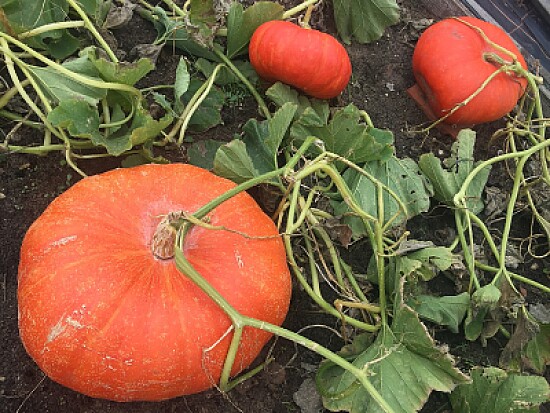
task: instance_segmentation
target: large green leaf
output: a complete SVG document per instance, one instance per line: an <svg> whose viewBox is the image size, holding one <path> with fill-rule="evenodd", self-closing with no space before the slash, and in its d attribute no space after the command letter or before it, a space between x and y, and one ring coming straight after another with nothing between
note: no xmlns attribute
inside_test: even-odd
<svg viewBox="0 0 550 413"><path fill-rule="evenodd" d="M234 2L230 9L227 20L227 57L232 58L247 51L245 50L255 30L263 23L272 20L281 19L284 12L283 6L274 2L266 1L260 1L244 10L242 5L238 2Z"/></svg>
<svg viewBox="0 0 550 413"><path fill-rule="evenodd" d="M293 125L291 131L291 138L298 141L303 141L309 136L314 136L323 141L326 150L337 154L354 163L362 163L373 160L387 160L393 155L393 134L389 131L378 130L364 123L360 110L355 105L351 104L337 111L327 124L319 124L324 119L319 116L318 111L311 108L305 108L301 116Z"/></svg>
<svg viewBox="0 0 550 413"><path fill-rule="evenodd" d="M393 156L388 161L375 161L367 162L363 168L366 174L361 173L354 169L346 170L343 176L355 199L361 209L376 218L381 219L378 212L380 206L383 211L383 222L386 223L397 214L396 219L392 220L392 225L397 225L414 216L429 209L432 190L430 185L419 172L418 165L410 158L399 159ZM351 225L356 237L364 235L366 231L361 223L355 217L348 217L344 220ZM333 202L334 211L340 215L350 212L350 208L344 199ZM394 197L386 190L382 189L381 197L379 198L377 182L382 183L393 192L406 208L406 213L402 209ZM379 206L379 199L384 203Z"/></svg>
<svg viewBox="0 0 550 413"><path fill-rule="evenodd" d="M452 357L442 349L438 348L426 329L413 310L403 305L396 313L391 329L386 327L381 330L373 344L366 343L363 347L344 348L342 355L352 362L354 366L368 372L370 382L396 413L415 413L422 407L432 390L449 392L458 384L468 382L468 377L455 367ZM383 411L364 388L357 383L356 379L352 374L330 362L326 361L321 364L317 377L317 382L325 407L332 411L346 411L352 413L379 413Z"/></svg>
<svg viewBox="0 0 550 413"><path fill-rule="evenodd" d="M68 11L68 3L64 0L0 0L0 30L9 34L16 35L36 28L45 25L65 21ZM48 31L35 36L30 37L24 40L29 46L43 50L45 50L55 58L64 58L75 52L79 46L79 41L66 30L56 30L54 31Z"/></svg>
<svg viewBox="0 0 550 413"><path fill-rule="evenodd" d="M346 43L350 43L353 38L362 43L369 43L381 37L387 27L396 23L399 21L399 7L395 0L333 0L334 12L335 19L338 32L342 39Z"/></svg>
<svg viewBox="0 0 550 413"><path fill-rule="evenodd" d="M450 398L454 413L505 413L538 412L540 404L549 400L550 394L549 386L544 377L532 376L523 376L515 374L508 374L503 370L493 367L482 368L478 367L471 371L472 383L458 386L451 394Z"/></svg>
<svg viewBox="0 0 550 413"><path fill-rule="evenodd" d="M52 103L56 105L64 101L75 99L84 101L90 105L96 105L101 99L105 98L107 94L107 90L90 86L72 79L65 74L58 71L52 67L40 67L29 65L27 68L37 80L42 90ZM87 76L92 80L101 81L101 78Z"/></svg>
<svg viewBox="0 0 550 413"><path fill-rule="evenodd" d="M459 191L466 178L478 163L474 162L475 131L465 129L460 131L456 141L452 146L452 156L444 161L446 168L442 166L440 159L431 153L421 155L418 164L423 174L428 177L432 184L434 189L434 197L438 200L450 206L454 207L454 197ZM491 167L487 167L480 171L471 182L466 193L466 205L470 210L476 214L483 210L484 205L481 197L490 172Z"/></svg>

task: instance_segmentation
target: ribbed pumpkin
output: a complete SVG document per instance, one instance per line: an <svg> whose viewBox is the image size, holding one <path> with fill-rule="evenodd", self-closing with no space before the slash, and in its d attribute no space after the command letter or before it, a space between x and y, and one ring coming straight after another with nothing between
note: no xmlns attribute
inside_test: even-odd
<svg viewBox="0 0 550 413"><path fill-rule="evenodd" d="M498 69L499 65L490 60L489 53L493 53L510 62L511 57L495 48L482 37L478 31L457 19L449 18L436 23L428 28L420 37L414 51L412 64L414 75L418 85L424 94L427 102L436 117L443 117L454 107L476 91L490 75ZM454 124L468 126L497 120L511 111L525 91L527 80L512 73L500 73L488 83L486 87L465 106L459 109L444 121L448 124ZM512 40L503 30L492 24L473 17L459 17L464 21L481 29L491 41L513 53L523 68L527 67L524 59Z"/></svg>
<svg viewBox="0 0 550 413"><path fill-rule="evenodd" d="M20 336L26 349L42 370L53 380L90 396L120 401L141 400L159 400L202 391L211 387L219 378L231 335L224 336L232 324L224 312L188 278L177 270L170 252L173 230L160 223L170 214L193 213L208 202L233 187L233 183L200 168L181 164L151 165L116 170L83 179L53 201L27 232L22 245L18 288ZM208 224L229 230L193 227L186 239L183 253L192 264L239 312L280 326L287 314L291 291L291 283L284 249L275 225L248 194L242 193L222 204L208 215ZM251 364L270 337L268 333L251 328L245 330L232 373L237 373Z"/></svg>
<svg viewBox="0 0 550 413"><path fill-rule="evenodd" d="M257 28L251 39L249 47L249 57L252 65L261 78L271 82L279 81L297 88L310 96L322 99L329 99L338 96L348 84L352 71L350 59L344 47L333 37L328 34L312 29L303 28L290 22L274 20L264 23Z"/></svg>

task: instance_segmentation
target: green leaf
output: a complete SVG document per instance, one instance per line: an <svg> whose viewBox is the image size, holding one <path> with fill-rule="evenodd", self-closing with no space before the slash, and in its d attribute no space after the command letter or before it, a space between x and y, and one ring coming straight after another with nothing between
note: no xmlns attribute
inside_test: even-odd
<svg viewBox="0 0 550 413"><path fill-rule="evenodd" d="M438 348L413 310L404 305L396 312L391 329L386 327L381 330L373 344L365 343L361 350L356 343L352 353L349 349L343 354L358 368L368 372L370 382L396 413L412 413L418 411L424 404L432 390L449 392L458 384L468 382L468 377L458 370L449 354ZM379 413L383 411L364 388L358 385L356 379L352 374L328 361L323 361L317 375L317 384L323 399L324 406L331 411L344 411L352 413Z"/></svg>
<svg viewBox="0 0 550 413"><path fill-rule="evenodd" d="M218 175L226 178L238 183L242 183L249 179L259 176L259 172L255 168L251 159L247 151L246 145L242 140L236 139L220 147L215 156L213 172Z"/></svg>
<svg viewBox="0 0 550 413"><path fill-rule="evenodd" d="M418 313L420 317L443 326L447 326L453 333L458 333L460 325L465 315L469 305L470 298L469 293L465 292L455 296L444 296L440 297L425 295L421 295L407 299L407 304Z"/></svg>
<svg viewBox="0 0 550 413"><path fill-rule="evenodd" d="M174 92L175 110L180 114L184 109L182 101L182 96L186 93L189 88L191 78L189 73L185 59L181 57L176 70L176 76L174 86Z"/></svg>
<svg viewBox="0 0 550 413"><path fill-rule="evenodd" d="M48 120L56 127L66 128L72 137L88 138L94 145L105 147L108 153L115 156L120 155L135 146L143 144L158 136L162 130L168 126L172 120L171 116L166 116L157 122L146 110L140 107L136 108L130 125L114 128L107 134L100 132L100 121L98 109L81 100L65 100L48 114ZM124 115L120 108L116 108L113 112L117 119Z"/></svg>
<svg viewBox="0 0 550 413"><path fill-rule="evenodd" d="M540 330L535 336L527 345L525 351L525 356L530 367L540 374L543 374L546 366L550 363L550 324L542 324Z"/></svg>
<svg viewBox="0 0 550 413"><path fill-rule="evenodd" d="M410 158L400 159L392 156L387 162L372 161L365 164L363 168L367 176L353 169L346 170L343 177L356 201L362 210L374 217L382 219L379 214L377 181L385 185L398 197L407 209L406 215L392 195L384 189L382 195L383 222L388 223L390 219L395 218L392 222L392 226L400 224L410 218L428 210L430 205L431 187L420 173L417 164ZM355 237L360 237L366 234L364 226L352 217L347 217L343 220L351 224ZM341 215L351 211L344 199L333 202L336 214Z"/></svg>
<svg viewBox="0 0 550 413"><path fill-rule="evenodd" d="M277 168L276 158L280 146L289 128L297 107L291 103L287 103L276 112L271 119L260 122L255 119L249 120L243 128L243 141L237 139L222 147L223 151L220 156L216 155L214 163L214 169L217 174L240 183L248 178L272 171ZM236 140L242 142L245 146L234 144ZM246 153L246 157L242 152L243 148ZM236 161L235 166L230 163Z"/></svg>
<svg viewBox="0 0 550 413"><path fill-rule="evenodd" d="M334 0L333 3L336 26L339 34L344 42L349 44L353 38L362 43L369 43L380 38L387 27L399 22L399 7L395 0Z"/></svg>
<svg viewBox="0 0 550 413"><path fill-rule="evenodd" d="M426 247L410 253L407 255L411 259L415 259L421 262L422 266L419 272L423 280L426 281L430 280L436 276L441 271L447 270L453 264L453 254L450 248L442 247Z"/></svg>
<svg viewBox="0 0 550 413"><path fill-rule="evenodd" d="M161 43L165 42L168 46L177 48L192 56L205 58L212 61L219 61L219 57L206 46L202 45L195 41L187 29L184 23L171 18L167 15L166 11L160 7L155 7L152 11L154 18L152 21L158 35L155 43Z"/></svg>
<svg viewBox="0 0 550 413"><path fill-rule="evenodd" d="M132 86L134 85L146 75L154 69L154 64L149 58L141 58L137 61L132 63L124 62L120 62L116 63L97 56L97 51L94 47L90 47L85 50L88 57L97 69L100 74L101 78L108 82L119 83Z"/></svg>
<svg viewBox="0 0 550 413"><path fill-rule="evenodd" d="M214 168L214 161L216 154L217 150L225 143L215 140L210 139L206 140L203 140L193 143L189 148L187 152L187 156L190 164L200 167L204 169L211 170Z"/></svg>
<svg viewBox="0 0 550 413"><path fill-rule="evenodd" d="M22 33L44 25L65 21L68 13L68 3L64 0L20 0L16 1L12 0L0 0L0 30L4 32L15 36ZM71 35L68 30L54 30L24 39L26 44L36 49L45 50L55 58L63 59L76 51L79 46L78 40Z"/></svg>
<svg viewBox="0 0 550 413"><path fill-rule="evenodd" d="M293 125L291 131L291 137L299 142L304 140L309 136L314 136L323 141L326 150L337 154L354 163L362 163L373 160L387 160L393 155L393 134L389 131L376 131L375 136L371 133L374 128L362 122L361 111L355 106L351 104L337 111L328 124L320 124L321 119L316 111L306 108L299 119Z"/></svg>
<svg viewBox="0 0 550 413"><path fill-rule="evenodd" d="M440 160L432 153L420 155L419 166L422 172L432 183L434 190L434 197L438 200L450 206L454 207L454 197L459 191L466 178L478 163L474 163L475 131L464 129L459 132L457 140L452 146L452 153L451 157L445 160L446 169L443 168ZM481 197L490 172L491 167L486 167L476 175L470 184L466 193L466 205L472 212L476 214L482 211L484 206Z"/></svg>
<svg viewBox="0 0 550 413"><path fill-rule="evenodd" d="M194 113L191 118L188 125L188 130L194 132L202 132L223 123L221 116L221 110L224 104L225 98L224 93L218 88L213 86L208 95ZM183 94L182 99L184 104L187 105L193 96L202 85L204 82L195 78L191 78L187 92Z"/></svg>
<svg viewBox="0 0 550 413"><path fill-rule="evenodd" d="M259 1L243 11L243 7L239 2L234 2L231 7L228 15L227 24L227 55L230 59L243 53L246 52L246 48L255 30L263 23L272 20L282 19L284 11L283 6L274 2L266 1Z"/></svg>
<svg viewBox="0 0 550 413"><path fill-rule="evenodd" d="M40 67L29 65L27 67L40 85L43 91L53 104L58 104L63 101L72 100L81 100L94 107L99 101L107 96L107 90L90 86L72 79L65 74L58 71L52 67ZM88 77L92 80L101 81L98 77Z"/></svg>
<svg viewBox="0 0 550 413"><path fill-rule="evenodd" d="M278 108L289 102L294 104L297 106L297 110L295 114L295 119L300 118L307 109L309 111L305 119L307 125L320 126L320 127L328 124L330 112L330 108L327 101L313 98L309 98L299 93L294 89L287 85L280 82L276 82L266 91L266 95L273 101Z"/></svg>
<svg viewBox="0 0 550 413"><path fill-rule="evenodd" d="M515 374L508 374L503 370L493 367L482 368L478 367L471 371L472 383L459 385L451 394L450 399L454 413L505 413L538 412L538 406L549 399L550 393L548 384L544 377L530 376L523 376Z"/></svg>
<svg viewBox="0 0 550 413"><path fill-rule="evenodd" d="M98 110L83 100L64 100L48 114L48 119L54 126L67 129L72 136L82 138L86 138L91 140L95 143L100 141L102 137L99 131L100 120Z"/></svg>

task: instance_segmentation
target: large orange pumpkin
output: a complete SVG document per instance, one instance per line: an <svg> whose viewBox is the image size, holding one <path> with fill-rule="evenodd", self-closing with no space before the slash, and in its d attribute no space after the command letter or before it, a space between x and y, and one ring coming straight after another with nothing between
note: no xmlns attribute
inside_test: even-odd
<svg viewBox="0 0 550 413"><path fill-rule="evenodd" d="M152 165L116 170L81 180L55 200L28 230L22 245L18 289L20 334L26 350L48 376L59 383L90 396L122 401L139 400L159 400L202 391L211 387L219 378L231 335L225 335L232 324L223 311L187 277L178 271L169 253L162 260L152 252L152 244L159 222L171 212L193 212L235 185L202 169L187 165L167 165ZM184 254L194 267L239 311L246 315L280 325L288 312L291 287L285 252L275 226L248 194L242 193L221 205L208 215L210 225L228 227L231 231L194 226L185 240ZM251 364L270 337L266 332L246 327L232 373L237 373Z"/></svg>

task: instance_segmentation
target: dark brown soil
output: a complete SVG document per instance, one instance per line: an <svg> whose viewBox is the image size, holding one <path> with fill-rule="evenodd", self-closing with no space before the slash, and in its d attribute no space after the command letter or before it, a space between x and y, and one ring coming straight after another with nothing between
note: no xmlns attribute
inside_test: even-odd
<svg viewBox="0 0 550 413"><path fill-rule="evenodd" d="M237 412L256 413L315 412L315 397L309 404L310 410L300 410L294 399L296 392L314 376L315 367L320 360L316 355L283 340L274 341L272 349L275 360L268 368L225 395L216 390L157 403L118 403L89 398L56 384L47 378L27 355L19 339L17 323L17 271L19 250L23 236L31 224L54 198L78 180L79 176L66 165L61 155L53 154L42 157L0 153L0 324L0 412L57 412L116 413L177 412L208 413ZM397 155L416 157L421 153L432 151L440 155L447 154L452 139L435 132L423 140L406 132L427 121L423 114L406 94L406 89L414 84L410 66L413 48L420 30L416 26L423 19L443 18L445 13L459 13L446 1L423 2L402 0L402 21L387 31L379 41L366 45L353 44L347 47L353 66L353 78L347 90L335 105L352 102L368 112L377 127L390 129L395 133ZM296 331L313 324L328 324L336 327L335 321L325 318L296 288L290 312L285 326ZM225 125L196 138L229 139L249 117L257 115L254 102L246 102L242 107L228 108L223 115ZM129 51L134 45L151 41L155 34L149 24L135 17L130 30L121 30L113 32L123 50ZM159 58L157 70L147 78L146 84L171 83L178 58L169 50L164 50ZM335 349L343 345L321 328L312 328L304 331L304 335ZM121 165L120 160L82 162L78 165L89 175ZM422 412L450 412L446 395L434 394ZM331 32L333 24L325 7L321 16L314 17L313 24ZM483 353L478 345L460 341L463 345L462 354L472 357L476 352ZM33 132L22 127L13 138L27 143L33 140ZM177 161L185 161L185 152L173 151L169 157ZM491 129L479 130L479 140L487 142ZM4 125L3 131L8 132L12 125ZM446 337L450 342L460 337ZM427 9L423 3L433 3Z"/></svg>

